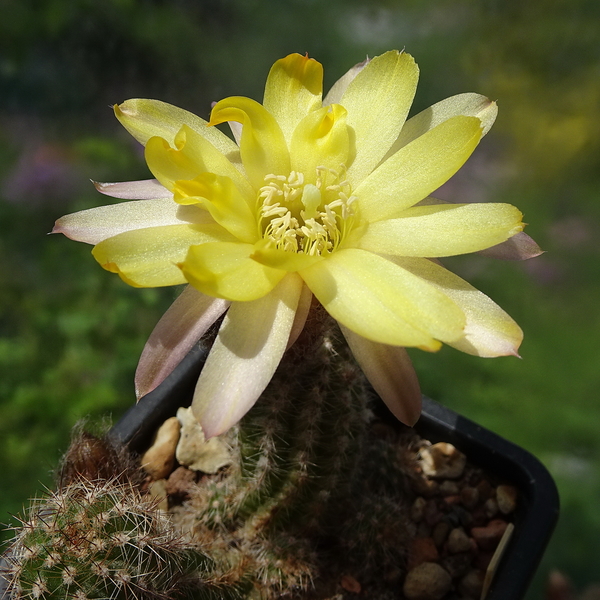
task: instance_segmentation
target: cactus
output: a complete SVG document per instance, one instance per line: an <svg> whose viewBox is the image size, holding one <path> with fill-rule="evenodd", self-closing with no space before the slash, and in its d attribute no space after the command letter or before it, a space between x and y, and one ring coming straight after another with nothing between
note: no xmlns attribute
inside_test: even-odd
<svg viewBox="0 0 600 600"><path fill-rule="evenodd" d="M135 485L113 479L106 481L88 481L81 479L32 503L27 519L22 521L6 555L5 577L8 582L8 597L15 599L64 599L68 600L103 599L169 599L175 597L221 598L239 598L238 587L229 585L227 594L222 589L226 577L200 580L198 573L212 573L213 562L207 555L183 540L174 530L168 517L156 508L156 503L142 494Z"/></svg>
<svg viewBox="0 0 600 600"><path fill-rule="evenodd" d="M402 542L407 539L407 500L402 495L405 466L404 450L399 449L395 433L387 440L373 434L373 396L333 320L319 307L313 307L310 321L296 343L286 354L276 374L256 405L229 435L229 441L237 454L234 464L224 476L203 479L190 500L175 510L179 525L205 543L215 535L228 536L246 565L246 572L264 598L295 597L324 597L323 580L325 573L338 579L347 570L367 581L400 576L403 569Z"/></svg>
<svg viewBox="0 0 600 600"><path fill-rule="evenodd" d="M139 489L143 479L124 452L105 441L79 431L59 473L60 490L34 505L10 548L8 577L13 600L47 598L191 598L206 599L342 598L331 585L349 572L369 587L370 598L385 599L403 571L402 541L407 540L407 506L402 494L405 457L394 431L387 437L373 434L373 398L336 325L318 306L295 345L287 352L277 372L253 410L227 435L235 456L234 464L215 476L202 478L185 504L171 508L171 515L179 533L175 533L169 517L161 513Z"/></svg>

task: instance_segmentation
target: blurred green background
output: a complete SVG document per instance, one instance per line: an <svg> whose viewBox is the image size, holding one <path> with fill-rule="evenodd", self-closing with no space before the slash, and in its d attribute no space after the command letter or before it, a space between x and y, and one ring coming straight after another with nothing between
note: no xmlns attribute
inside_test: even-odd
<svg viewBox="0 0 600 600"><path fill-rule="evenodd" d="M525 263L501 263L475 256L452 259L450 266L502 305L525 329L522 358L477 359L446 348L434 355L412 352L424 392L530 450L545 463L558 481L563 515L528 598L542 599L545 577L553 567L566 572L580 590L597 579L600 550L600 369L598 364L600 335L600 4L595 0L369 0L103 0L2 0L0 7L0 419L0 453L3 465L0 521L7 521L42 484L51 484L51 470L67 445L71 426L84 415L119 417L133 401L133 371L147 335L178 290L134 290L97 266L87 246L47 234L56 218L69 212L106 203L89 182L148 178L140 148L115 120L109 106L131 97L155 97L208 117L211 102L232 94L261 98L266 75L273 61L291 52L307 52L325 65L325 88L355 63L391 48L405 49L416 57L422 71L414 112L453 94L474 90L497 100L500 110L496 125L461 172L437 194L453 200L514 202L524 213L528 231L547 252Z"/></svg>

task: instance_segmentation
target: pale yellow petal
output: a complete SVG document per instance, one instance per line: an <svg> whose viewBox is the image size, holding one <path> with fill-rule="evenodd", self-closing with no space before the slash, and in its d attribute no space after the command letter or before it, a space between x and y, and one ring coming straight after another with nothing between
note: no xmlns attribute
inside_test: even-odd
<svg viewBox="0 0 600 600"><path fill-rule="evenodd" d="M287 141L291 140L292 134L299 122L310 112L321 107L323 71L322 65L315 60L299 54L291 54L286 57L275 62L269 73L266 84L263 105L276 119Z"/></svg>
<svg viewBox="0 0 600 600"><path fill-rule="evenodd" d="M126 130L144 146L151 137L160 137L166 140L169 144L174 145L175 137L184 124L206 139L220 152L241 169L241 164L238 146L229 138L219 130L208 126L207 121L185 110L157 100L141 99L130 99L119 105L114 106L115 114Z"/></svg>
<svg viewBox="0 0 600 600"><path fill-rule="evenodd" d="M231 97L220 101L214 106L211 115L210 125L214 125L229 121L239 122L243 125L240 143L240 150L244 167L250 181L256 190L264 184L265 175L271 174L288 176L290 169L290 164L288 148L283 134L275 118L261 105L255 101L244 97Z"/></svg>
<svg viewBox="0 0 600 600"><path fill-rule="evenodd" d="M193 179L202 173L208 172L231 178L235 185L246 198L253 197L254 193L246 177L239 172L226 157L204 138L185 124L175 136L172 146L163 138L157 137L149 138L145 150L145 157L149 168L161 184L173 192L174 181Z"/></svg>
<svg viewBox="0 0 600 600"><path fill-rule="evenodd" d="M435 104L407 120L397 139L386 156L386 159L404 146L448 119L457 116L472 116L480 119L482 128L482 137L486 135L495 121L498 111L496 103L481 95L474 93L463 93L446 99Z"/></svg>
<svg viewBox="0 0 600 600"><path fill-rule="evenodd" d="M95 245L106 239L127 231L172 225L193 224L210 224L215 222L207 211L197 206L180 206L171 199L143 200L127 202L88 209L67 215L57 220L51 233L61 233L71 239Z"/></svg>
<svg viewBox="0 0 600 600"><path fill-rule="evenodd" d="M357 246L373 252L403 256L432 257L442 257L475 252L503 242L523 229L522 213L512 205L495 203L475 203L473 204L452 204L412 207L402 212L402 217L370 223Z"/></svg>
<svg viewBox="0 0 600 600"><path fill-rule="evenodd" d="M173 225L128 231L106 239L94 247L92 253L101 266L107 270L118 274L127 283L136 287L156 287L181 284L186 282L184 275L176 265L185 258L190 246L210 242L235 239L218 224L210 225Z"/></svg>
<svg viewBox="0 0 600 600"><path fill-rule="evenodd" d="M246 243L254 243L258 237L258 225L255 213L250 208L247 201L242 195L229 177L218 176L212 173L203 173L194 179L185 181L177 181L174 186L175 199L179 201L196 200L210 213L213 219L238 239ZM179 196L184 196L180 200Z"/></svg>
<svg viewBox="0 0 600 600"><path fill-rule="evenodd" d="M353 186L363 180L377 165L385 155L397 137L405 121L415 93L418 79L418 68L411 56L403 52L391 51L371 60L356 76L348 86L340 102L348 111L348 125L353 128L355 137L356 155L354 162L348 166L348 176Z"/></svg>
<svg viewBox="0 0 600 600"><path fill-rule="evenodd" d="M198 290L208 295L235 301L251 301L262 297L269 293L286 274L285 271L262 265L250 258L254 250L254 245L234 242L232 243L209 243L191 247L184 261L180 265L181 269L187 280Z"/></svg>
<svg viewBox="0 0 600 600"><path fill-rule="evenodd" d="M336 104L313 112L306 116L299 124L293 133L290 146L291 166L292 170L303 173L305 177L305 183L314 183L316 179L316 171L317 167L339 170L341 164L348 164L348 158L350 154L350 133L346 123L347 112L341 105Z"/></svg>
<svg viewBox="0 0 600 600"><path fill-rule="evenodd" d="M417 203L443 184L463 165L478 144L481 137L481 122L477 118L460 116L449 119L402 148L380 166L353 191L358 198L362 217L371 222L400 216L401 211Z"/></svg>
<svg viewBox="0 0 600 600"><path fill-rule="evenodd" d="M349 85L370 61L368 58L363 61L353 66L341 77L335 82L323 100L323 104L324 106L336 103L340 103L342 97Z"/></svg>
<svg viewBox="0 0 600 600"><path fill-rule="evenodd" d="M290 252L277 248L267 240L262 239L258 241L254 246L254 251L251 255L252 259L263 265L286 271L293 272L306 268L324 259L324 257L317 255L309 255L304 253Z"/></svg>
<svg viewBox="0 0 600 600"><path fill-rule="evenodd" d="M466 317L466 324L463 337L447 343L462 352L483 357L492 357L510 355L518 356L518 349L523 338L523 332L512 318L487 296L456 275L439 265L427 259L409 258L392 258L393 262L416 275L445 294L460 306Z"/></svg>
<svg viewBox="0 0 600 600"><path fill-rule="evenodd" d="M409 356L405 348L377 343L356 334L342 325L341 330L354 356L365 375L377 393L382 399L394 416L406 425L413 426L419 418L421 411L422 397L418 379Z"/></svg>
<svg viewBox="0 0 600 600"><path fill-rule="evenodd" d="M302 287L302 280L296 274L290 274L267 295L251 302L234 303L228 311L202 371L195 390L192 409L207 438L222 434L241 419L254 404L270 381L287 346Z"/></svg>
<svg viewBox="0 0 600 600"><path fill-rule="evenodd" d="M464 315L458 306L446 295L406 270L379 256L359 249L348 249L335 252L325 260L299 272L315 296L334 318L356 333L372 341L399 346L415 346L435 351L440 345L438 341L452 341L461 337L465 323Z"/></svg>

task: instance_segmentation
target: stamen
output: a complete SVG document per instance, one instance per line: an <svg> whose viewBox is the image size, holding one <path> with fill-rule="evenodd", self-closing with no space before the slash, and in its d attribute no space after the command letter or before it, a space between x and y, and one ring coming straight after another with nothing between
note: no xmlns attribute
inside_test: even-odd
<svg viewBox="0 0 600 600"><path fill-rule="evenodd" d="M352 205L356 200L356 196L351 195L351 186L345 178L346 172L345 166L341 165L339 171L321 166L317 167L315 184L305 183L304 174L292 171L289 176L270 174L264 177L265 184L259 191L257 199L261 235L272 243L275 248L290 252L304 253L313 256L332 252L339 246L354 216Z"/></svg>

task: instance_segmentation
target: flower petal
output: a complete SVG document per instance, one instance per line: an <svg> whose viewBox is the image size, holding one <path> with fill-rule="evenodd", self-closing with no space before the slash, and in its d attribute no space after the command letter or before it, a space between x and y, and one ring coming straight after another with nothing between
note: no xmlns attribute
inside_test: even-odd
<svg viewBox="0 0 600 600"><path fill-rule="evenodd" d="M347 164L350 151L350 141L349 132L346 122L347 113L344 107L336 104L310 113L301 121L293 133L290 146L291 169L304 174L306 183L314 183L316 179L316 167L323 167L331 169L339 169L341 164Z"/></svg>
<svg viewBox="0 0 600 600"><path fill-rule="evenodd" d="M463 337L447 343L462 352L483 357L492 357L510 355L518 356L517 352L523 337L522 331L512 318L487 296L456 275L439 265L427 259L403 258L391 258L394 263L413 273L441 291L455 302L463 311L466 317L466 324Z"/></svg>
<svg viewBox="0 0 600 600"><path fill-rule="evenodd" d="M304 328L309 314L313 299L313 295L309 288L303 283L297 309L286 349L290 348L295 342Z"/></svg>
<svg viewBox="0 0 600 600"><path fill-rule="evenodd" d="M340 103L342 97L349 85L371 60L367 58L363 61L353 66L340 78L335 82L327 94L323 101L323 105L325 106L336 103Z"/></svg>
<svg viewBox="0 0 600 600"><path fill-rule="evenodd" d="M253 243L257 240L259 232L255 214L250 208L246 200L229 177L219 176L212 173L204 173L191 180L174 182L175 201L184 201L195 196L212 216L214 220L242 242ZM178 199L181 194L182 200Z"/></svg>
<svg viewBox="0 0 600 600"><path fill-rule="evenodd" d="M399 346L415 346L434 351L441 346L436 340L451 341L459 339L463 333L465 318L459 307L446 295L406 270L379 256L359 249L346 249L335 252L325 260L299 272L313 293L329 313L342 324L356 333L372 341Z"/></svg>
<svg viewBox="0 0 600 600"><path fill-rule="evenodd" d="M191 245L216 241L228 241L236 239L218 225L213 223L208 225L173 225L126 231L103 241L94 247L92 253L101 266L107 270L118 274L127 283L135 287L156 287L186 283L184 275L176 264L183 261Z"/></svg>
<svg viewBox="0 0 600 600"><path fill-rule="evenodd" d="M321 107L323 68L321 64L315 60L299 54L291 54L286 57L275 62L270 71L266 83L263 105L276 119L287 141L289 142L293 132L300 121L308 113Z"/></svg>
<svg viewBox="0 0 600 600"><path fill-rule="evenodd" d="M478 252L484 256L504 260L526 260L540 255L544 253L538 245L530 236L523 232L521 232L502 243Z"/></svg>
<svg viewBox="0 0 600 600"><path fill-rule="evenodd" d="M416 423L421 413L422 397L418 379L406 349L400 346L392 346L374 342L356 334L342 325L341 330L356 360L374 389L394 415L404 424L412 426Z"/></svg>
<svg viewBox="0 0 600 600"><path fill-rule="evenodd" d="M463 93L446 99L435 104L407 120L398 137L392 146L386 157L390 156L398 150L443 122L455 116L470 116L480 118L482 129L482 137L486 135L495 121L498 111L496 103L481 95L474 93Z"/></svg>
<svg viewBox="0 0 600 600"><path fill-rule="evenodd" d="M262 105L251 99L243 97L230 97L220 101L212 108L210 126L229 121L241 122L243 126L240 144L240 150L244 167L250 181L256 190L264 185L264 177L269 174L282 175L288 175L290 171L290 164L288 148L283 134L276 120Z"/></svg>
<svg viewBox="0 0 600 600"><path fill-rule="evenodd" d="M293 272L306 268L324 259L324 257L317 255L311 255L303 253L291 252L276 248L273 244L268 241L263 239L258 241L254 246L254 251L251 256L252 259L265 266L286 271Z"/></svg>
<svg viewBox="0 0 600 600"><path fill-rule="evenodd" d="M348 110L348 125L353 128L355 135L356 157L353 163L348 166L348 176L353 186L361 181L372 171L385 155L401 131L415 94L418 77L418 68L410 55L396 51L390 51L371 60L356 76L348 86L340 102Z"/></svg>
<svg viewBox="0 0 600 600"><path fill-rule="evenodd" d="M98 191L104 194L115 198L126 199L137 199L144 200L164 198L171 198L171 193L155 179L126 182L108 183L92 182Z"/></svg>
<svg viewBox="0 0 600 600"><path fill-rule="evenodd" d="M242 418L254 404L271 379L287 346L302 287L302 281L297 275L291 274L284 279L267 295L255 301L234 303L228 311L200 376L194 395L192 409L207 438L222 434Z"/></svg>
<svg viewBox="0 0 600 600"><path fill-rule="evenodd" d="M52 233L61 233L71 239L95 245L102 241L127 231L172 225L193 224L214 224L214 220L207 211L197 206L181 206L177 204L170 198L162 199L133 201L98 207L77 212L65 216L56 221Z"/></svg>
<svg viewBox="0 0 600 600"><path fill-rule="evenodd" d="M404 256L435 257L449 256L478 251L499 244L522 230L523 226L521 212L512 205L496 203L476 203L472 204L450 204L413 207L403 211L401 217L370 223L357 246L372 252Z"/></svg>
<svg viewBox="0 0 600 600"><path fill-rule="evenodd" d="M208 141L185 124L174 138L173 147L163 138L157 137L149 138L145 150L145 157L149 168L162 185L172 191L175 181L182 180L190 180L205 172L209 172L231 178L242 194L248 197L253 197L254 193L247 180L232 164L227 158Z"/></svg>
<svg viewBox="0 0 600 600"><path fill-rule="evenodd" d="M119 105L114 106L115 115L132 136L145 146L151 137L160 137L166 140L169 144L173 145L175 137L183 125L186 125L207 140L233 163L241 167L239 149L235 143L218 129L209 127L205 120L185 110L157 100L139 99L130 99Z"/></svg>
<svg viewBox="0 0 600 600"><path fill-rule="evenodd" d="M173 303L161 318L152 332L142 352L135 374L135 390L138 399L152 391L167 377L210 327L225 311L229 305L227 301L203 295L189 284Z"/></svg>
<svg viewBox="0 0 600 600"><path fill-rule="evenodd" d="M258 263L250 257L254 250L254 245L235 242L231 243L227 242L221 243L217 242L190 247L184 262L179 265L185 277L192 285L205 294L234 301L248 301L255 300L264 296L270 292L287 273L283 270L271 268Z"/></svg>
<svg viewBox="0 0 600 600"><path fill-rule="evenodd" d="M465 162L478 144L481 137L481 122L478 118L458 116L447 120L402 148L380 166L354 190L363 217L370 222L400 216L400 212L423 199L449 179Z"/></svg>

